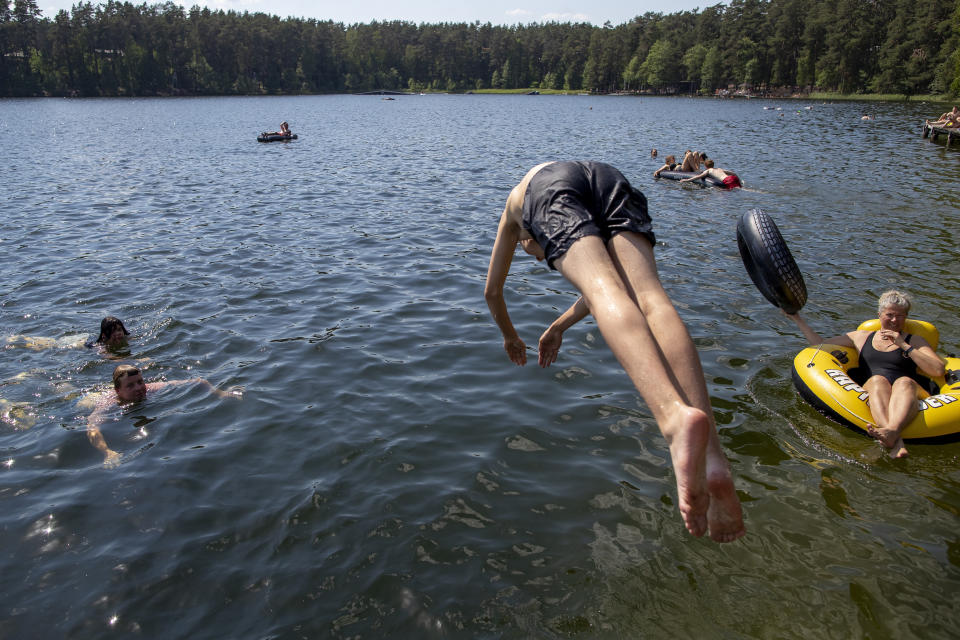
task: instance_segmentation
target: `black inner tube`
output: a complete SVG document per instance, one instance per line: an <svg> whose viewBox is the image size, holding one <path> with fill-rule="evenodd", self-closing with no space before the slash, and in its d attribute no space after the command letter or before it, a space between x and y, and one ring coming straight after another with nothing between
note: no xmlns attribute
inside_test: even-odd
<svg viewBox="0 0 960 640"><path fill-rule="evenodd" d="M680 180L692 177L699 174L701 172L668 171L663 171L658 176L658 177L670 180ZM721 187L725 187L722 181L718 180L712 176L709 175L693 182L695 183Z"/></svg>
<svg viewBox="0 0 960 640"><path fill-rule="evenodd" d="M752 280L764 297L773 304L791 315L798 312L807 301L807 290L801 273L787 245L772 218L761 209L753 209L742 215L737 226L737 235L738 247L745 267Z"/></svg>

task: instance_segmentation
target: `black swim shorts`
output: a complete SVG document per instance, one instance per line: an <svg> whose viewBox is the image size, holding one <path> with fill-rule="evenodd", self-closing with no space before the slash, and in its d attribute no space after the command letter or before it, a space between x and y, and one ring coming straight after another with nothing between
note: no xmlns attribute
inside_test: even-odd
<svg viewBox="0 0 960 640"><path fill-rule="evenodd" d="M522 219L524 227L543 249L548 265L555 269L553 262L565 253L576 240L589 235L597 235L607 241L619 232L632 231L645 235L654 246L655 238L645 196L631 185L617 169L607 164L596 162L569 161L552 163L540 169L531 179L524 196Z"/></svg>

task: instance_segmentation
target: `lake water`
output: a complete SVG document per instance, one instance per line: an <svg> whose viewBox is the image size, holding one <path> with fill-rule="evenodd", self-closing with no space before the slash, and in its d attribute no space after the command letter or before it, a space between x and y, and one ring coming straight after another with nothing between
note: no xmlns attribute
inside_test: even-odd
<svg viewBox="0 0 960 640"><path fill-rule="evenodd" d="M4 421L0 426L0 638L838 638L936 638L953 636L960 621L960 444L913 445L908 460L891 461L871 439L826 421L797 397L790 380L792 357L805 344L794 326L760 296L741 264L735 238L737 217L755 206L770 212L792 249L811 293L804 313L823 335L835 335L874 315L877 294L894 286L915 294L914 316L937 324L944 355L958 350L960 151L920 138L920 122L950 105L560 96L375 96L1 101L0 335L46 336L67 343L112 314L124 319L134 336L121 361L139 361L148 380L205 377L220 388L243 387L243 400L219 399L194 386L174 387L109 416L102 433L124 462L108 470L85 436L85 395L106 388L116 361L89 349L30 349L7 343L0 366ZM510 364L481 295L489 254L506 194L528 168L547 159L609 161L648 195L657 235L660 274L700 349L715 413L745 512L748 536L725 546L687 535L679 517L668 451L648 411L589 319L567 333L558 363L547 370ZM519 254L508 281L507 304L528 346L576 296L560 275ZM733 193L651 179L664 155L699 148L741 176L747 188ZM300 138L294 143L257 144L256 135L286 119Z"/></svg>

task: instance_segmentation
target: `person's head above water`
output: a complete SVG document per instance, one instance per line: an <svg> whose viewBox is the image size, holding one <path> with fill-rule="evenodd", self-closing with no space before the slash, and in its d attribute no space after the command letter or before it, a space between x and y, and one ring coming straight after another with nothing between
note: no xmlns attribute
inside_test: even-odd
<svg viewBox="0 0 960 640"><path fill-rule="evenodd" d="M139 369L131 365L119 365L114 369L113 376L113 381L114 387L118 400L124 402L129 402L137 400L142 400L146 394L146 387Z"/></svg>
<svg viewBox="0 0 960 640"><path fill-rule="evenodd" d="M99 336L95 342L99 344L114 346L121 344L126 340L126 336L131 335L121 320L113 316L109 316L102 319Z"/></svg>

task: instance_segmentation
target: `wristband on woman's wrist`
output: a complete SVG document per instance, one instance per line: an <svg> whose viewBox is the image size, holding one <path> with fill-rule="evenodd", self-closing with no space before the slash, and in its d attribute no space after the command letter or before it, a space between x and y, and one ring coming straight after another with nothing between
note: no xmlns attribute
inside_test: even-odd
<svg viewBox="0 0 960 640"><path fill-rule="evenodd" d="M911 346L907 346L909 347L903 351L903 355L904 357L908 357L910 353L914 350L914 348L911 344Z"/></svg>

